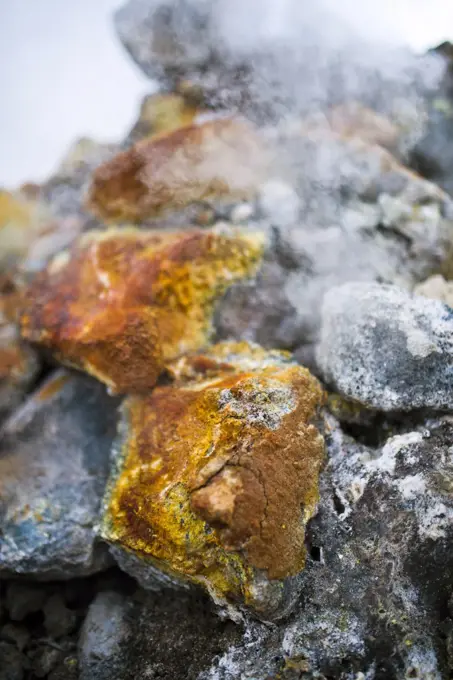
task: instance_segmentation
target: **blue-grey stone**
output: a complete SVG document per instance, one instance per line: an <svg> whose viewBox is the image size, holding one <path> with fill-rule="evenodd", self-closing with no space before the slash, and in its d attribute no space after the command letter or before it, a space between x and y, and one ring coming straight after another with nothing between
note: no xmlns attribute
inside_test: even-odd
<svg viewBox="0 0 453 680"><path fill-rule="evenodd" d="M107 550L96 536L99 508L108 473L111 443L116 431L116 400L109 397L101 384L81 375L60 370L46 382L5 424L0 432L0 575L26 575L44 579L66 578L93 573L105 567L110 561Z"/></svg>

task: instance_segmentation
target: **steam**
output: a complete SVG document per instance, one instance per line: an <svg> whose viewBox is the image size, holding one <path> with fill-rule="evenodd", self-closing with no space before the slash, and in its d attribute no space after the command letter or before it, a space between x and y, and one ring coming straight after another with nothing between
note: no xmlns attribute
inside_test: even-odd
<svg viewBox="0 0 453 680"><path fill-rule="evenodd" d="M304 0L157 0L132 0L128 6L128 21L133 14L136 22L123 22L121 10L117 15L118 30L126 45L134 43L134 56L150 75L160 76L159 63L168 75L169 70L202 86L211 96L211 103L231 109L238 108L261 121L276 120L289 115L323 109L346 101L357 100L392 117L402 101L418 115L419 101L427 91L437 87L443 68L441 60L434 56L419 56L397 42L395 31L385 31L382 22L376 36L372 22L367 22L366 2L338 3L333 0L319 0L315 4ZM139 25L146 26L141 44L137 49L137 37L140 33ZM155 36L150 41L149 28L152 24Z"/></svg>

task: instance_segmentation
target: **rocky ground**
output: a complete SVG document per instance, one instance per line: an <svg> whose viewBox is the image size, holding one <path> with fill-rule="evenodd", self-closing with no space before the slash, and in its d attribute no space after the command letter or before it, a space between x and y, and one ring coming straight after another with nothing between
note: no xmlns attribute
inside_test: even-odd
<svg viewBox="0 0 453 680"><path fill-rule="evenodd" d="M159 93L145 97L138 120L124 140L110 146L79 139L48 182L0 194L0 680L303 680L443 680L453 677L453 265L452 46L445 43L421 58L404 50L386 55L393 69L350 48L328 49L315 29L311 41L270 42L260 31L260 15L240 45L225 2L207 3L129 0L114 18L119 37L136 63L161 86Z"/></svg>

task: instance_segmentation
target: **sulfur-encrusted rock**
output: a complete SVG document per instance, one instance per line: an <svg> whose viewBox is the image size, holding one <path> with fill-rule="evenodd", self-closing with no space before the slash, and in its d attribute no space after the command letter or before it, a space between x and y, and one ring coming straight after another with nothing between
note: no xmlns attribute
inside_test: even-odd
<svg viewBox="0 0 453 680"><path fill-rule="evenodd" d="M149 577L159 569L168 578L203 585L217 602L237 607L247 606L264 619L280 618L291 607L297 594L297 578L305 563L305 525L315 512L318 498L318 476L323 460L323 439L315 425L323 395L320 386L307 370L295 364L285 355L245 344L226 343L212 347L208 353L183 358L172 367L173 385L157 387L149 396L129 397L124 404L116 466L106 497L102 535L115 546L115 555L123 567L130 570L144 584L152 587Z"/></svg>
<svg viewBox="0 0 453 680"><path fill-rule="evenodd" d="M397 287L374 284L350 283L333 289L326 295L323 306L321 336L317 351L318 364L326 381L342 394L363 404L384 411L408 411L414 409L428 409L449 410L453 408L453 310L442 302L412 295Z"/></svg>
<svg viewBox="0 0 453 680"><path fill-rule="evenodd" d="M211 335L214 303L232 283L254 273L261 256L262 240L260 235L242 233L235 230L167 232L126 229L87 232L68 252L61 253L32 282L25 300L21 321L23 337L50 349L64 362L83 369L107 384L113 391L143 391L153 386L167 363L185 352L203 347Z"/></svg>
<svg viewBox="0 0 453 680"><path fill-rule="evenodd" d="M104 387L88 378L60 371L48 380L16 413L7 420L0 432L0 572L2 576L27 575L42 579L65 578L89 574L105 567L110 562L107 550L98 540L96 530L99 514L100 503L108 474L110 451L116 428L116 402L107 396Z"/></svg>
<svg viewBox="0 0 453 680"><path fill-rule="evenodd" d="M260 142L252 126L243 121L227 118L223 118L183 127L143 140L100 166L94 172L88 200L89 207L97 217L106 222L142 221L159 216L166 212L180 210L191 204L214 199L243 199L255 194L265 169L265 155Z"/></svg>

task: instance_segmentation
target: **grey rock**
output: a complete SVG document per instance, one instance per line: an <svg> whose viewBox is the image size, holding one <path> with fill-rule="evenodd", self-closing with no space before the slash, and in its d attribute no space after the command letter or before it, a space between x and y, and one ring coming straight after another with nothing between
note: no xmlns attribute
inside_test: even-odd
<svg viewBox="0 0 453 680"><path fill-rule="evenodd" d="M409 289L435 272L448 260L453 244L453 222L446 216L452 205L448 196L434 185L404 168L387 151L354 138L345 138L323 129L306 133L282 129L278 137L273 137L278 153L272 166L277 179L262 186L259 200L261 219L249 226L264 230L268 235L268 244L262 267L255 280L238 284L231 288L217 310L217 330L220 338L238 337L257 342L267 347L284 347L309 360L313 367L312 348L318 337L322 298L329 288L350 281L394 283Z"/></svg>
<svg viewBox="0 0 453 680"><path fill-rule="evenodd" d="M214 0L130 0L115 14L115 26L120 39L134 60L147 75L173 90L181 81L190 83L194 89L203 91L208 106L240 110L262 121L284 117L290 112L324 109L331 104L358 99L398 116L401 99L407 108L414 106L418 114L419 90L431 83L434 57L418 58L407 49L383 50L376 46L365 45L321 3L308 7L300 3L288 3L276 13L275 4L268 0Z"/></svg>
<svg viewBox="0 0 453 680"><path fill-rule="evenodd" d="M45 601L46 595L42 588L35 586L22 584L18 582L12 582L7 586L6 597L6 606L8 610L11 621L22 621L28 615L41 611Z"/></svg>
<svg viewBox="0 0 453 680"><path fill-rule="evenodd" d="M57 665L62 655L62 652L48 645L43 645L28 653L28 657L30 661L31 669L34 675L38 678L45 678Z"/></svg>
<svg viewBox="0 0 453 680"><path fill-rule="evenodd" d="M427 280L417 285L414 289L414 293L431 299L436 299L441 301L453 308L453 281L446 281L442 275L438 274L428 278Z"/></svg>
<svg viewBox="0 0 453 680"><path fill-rule="evenodd" d="M78 661L76 655L70 655L65 657L63 661L57 665L48 676L48 680L79 680L78 667Z"/></svg>
<svg viewBox="0 0 453 680"><path fill-rule="evenodd" d="M59 594L55 593L47 600L43 608L44 616L44 625L49 636L56 638L67 635L73 631L77 624L77 616L76 612L66 607L63 597Z"/></svg>
<svg viewBox="0 0 453 680"><path fill-rule="evenodd" d="M0 642L0 680L23 680L27 666L27 661L23 655L15 648L15 646L5 642Z"/></svg>
<svg viewBox="0 0 453 680"><path fill-rule="evenodd" d="M437 55L443 67L443 76L437 88L427 97L426 113L427 119L422 136L416 143L411 151L410 158L410 163L419 172L438 184L451 195L453 194L453 48L451 43L443 43L431 52Z"/></svg>
<svg viewBox="0 0 453 680"><path fill-rule="evenodd" d="M453 425L450 419L428 421L412 431L402 430L379 448L371 448L344 434L334 419L327 418L329 461L322 477L319 513L311 522L309 537L310 557L303 575L303 592L294 614L272 627L245 618L239 626L215 617L211 604L194 593L163 591L156 593L137 592L132 598L118 593L104 593L91 605L80 644L81 680L112 678L141 680L150 677L175 680L266 680L279 677L283 680L335 678L346 680L400 680L412 678L439 680L449 677L449 642L443 631L449 623L448 610L453 572L453 464L451 452Z"/></svg>
<svg viewBox="0 0 453 680"><path fill-rule="evenodd" d="M108 472L111 443L116 431L116 401L108 397L103 386L83 376L62 371L55 375L38 391L6 422L0 434L0 574L5 575L27 575L42 579L65 578L92 573L105 567L110 562L106 549L96 538L96 528L100 504Z"/></svg>
<svg viewBox="0 0 453 680"><path fill-rule="evenodd" d="M317 350L317 361L326 382L338 392L367 406L384 411L409 411L415 409L430 409L445 410L453 408L453 310L443 303L412 295L397 287L374 284L350 283L331 290L325 297L322 311L323 321L320 340Z"/></svg>

